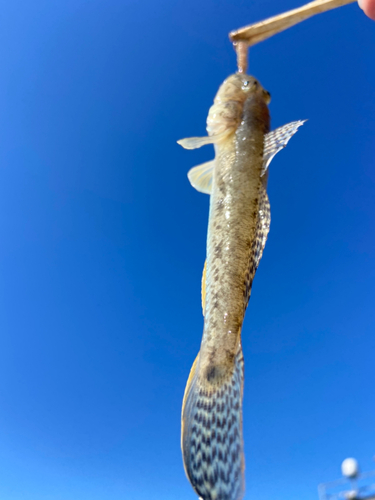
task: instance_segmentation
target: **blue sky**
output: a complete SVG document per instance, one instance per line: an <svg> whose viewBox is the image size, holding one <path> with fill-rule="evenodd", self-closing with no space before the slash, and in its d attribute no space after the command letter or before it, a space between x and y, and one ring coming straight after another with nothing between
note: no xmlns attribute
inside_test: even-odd
<svg viewBox="0 0 375 500"><path fill-rule="evenodd" d="M187 152L175 143L179 138L204 134L207 112L219 85L235 68L235 56L226 34L231 30L301 4L293 0L230 0L151 1L15 0L1 3L0 41L0 498L6 500L159 500L194 500L195 496L184 474L179 445L181 399L189 370L199 347L202 331L200 283L204 257L209 198L190 187L186 175L190 167L212 158L212 147ZM269 184L272 218L269 239L255 281L243 331L246 370L244 410L247 498L317 500L317 483L338 478L341 460L355 455L364 469L375 468L371 459L375 451L374 355L375 299L375 24L354 4L314 18L251 49L250 70L272 94L271 111L273 128L298 118L309 120L271 164Z"/></svg>

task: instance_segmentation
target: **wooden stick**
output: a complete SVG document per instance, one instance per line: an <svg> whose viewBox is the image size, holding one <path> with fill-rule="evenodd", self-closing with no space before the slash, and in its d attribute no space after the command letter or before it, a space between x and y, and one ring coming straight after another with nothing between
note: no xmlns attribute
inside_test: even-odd
<svg viewBox="0 0 375 500"><path fill-rule="evenodd" d="M354 2L355 0L316 0L299 8L291 10L246 27L230 32L229 37L232 42L237 42L236 50L242 45L241 50L243 55L243 44L238 44L238 42L246 42L248 47L260 42L296 24L317 14Z"/></svg>

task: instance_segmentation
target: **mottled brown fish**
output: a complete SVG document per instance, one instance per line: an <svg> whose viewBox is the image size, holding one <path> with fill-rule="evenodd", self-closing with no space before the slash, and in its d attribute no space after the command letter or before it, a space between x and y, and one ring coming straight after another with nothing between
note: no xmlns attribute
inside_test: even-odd
<svg viewBox="0 0 375 500"><path fill-rule="evenodd" d="M269 133L270 121L268 106L270 95L255 78L244 74L236 74L229 77L220 87L207 118L208 137L183 139L178 143L189 150L208 144L215 144L215 159L192 169L188 175L190 182L197 190L211 195L207 242L207 259L202 280L202 302L204 317L204 329L200 351L192 367L185 391L182 412L182 448L185 471L195 491L202 500L240 500L244 491L244 462L242 430L243 357L241 343L241 330L254 276L263 252L270 225L270 209L266 188L269 164L274 155L284 147L303 121L293 122Z"/></svg>

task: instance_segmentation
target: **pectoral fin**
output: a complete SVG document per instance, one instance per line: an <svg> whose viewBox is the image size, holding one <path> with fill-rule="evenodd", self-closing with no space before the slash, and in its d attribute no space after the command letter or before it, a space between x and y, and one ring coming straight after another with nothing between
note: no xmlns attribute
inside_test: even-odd
<svg viewBox="0 0 375 500"><path fill-rule="evenodd" d="M226 139L233 131L232 129L227 129L222 132L218 134L210 136L200 137L194 137L182 139L176 142L181 146L186 149L196 149L208 144L214 144L222 141Z"/></svg>
<svg viewBox="0 0 375 500"><path fill-rule="evenodd" d="M284 125L266 134L264 142L263 164L262 175L267 171L269 165L273 158L279 151L285 147L290 139L296 132L300 126L304 124L306 120L300 120L298 121L292 122Z"/></svg>
<svg viewBox="0 0 375 500"><path fill-rule="evenodd" d="M213 173L214 165L214 160L204 163L193 168L188 172L188 178L192 186L198 191L207 194L211 195Z"/></svg>

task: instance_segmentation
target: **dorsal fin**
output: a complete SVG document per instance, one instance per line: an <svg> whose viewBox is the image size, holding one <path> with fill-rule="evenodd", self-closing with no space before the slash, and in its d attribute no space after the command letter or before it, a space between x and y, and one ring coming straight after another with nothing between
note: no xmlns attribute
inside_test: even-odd
<svg viewBox="0 0 375 500"><path fill-rule="evenodd" d="M270 163L275 155L282 149L286 146L291 137L295 134L299 127L304 124L306 120L299 120L284 125L266 134L264 141L263 164L262 176L266 171Z"/></svg>
<svg viewBox="0 0 375 500"><path fill-rule="evenodd" d="M270 226L271 217L270 212L270 205L267 193L265 188L262 184L260 188L258 217L255 236L255 244L250 258L248 278L246 286L245 303L245 309L247 307L250 297L253 280L260 261L262 257L266 242Z"/></svg>

